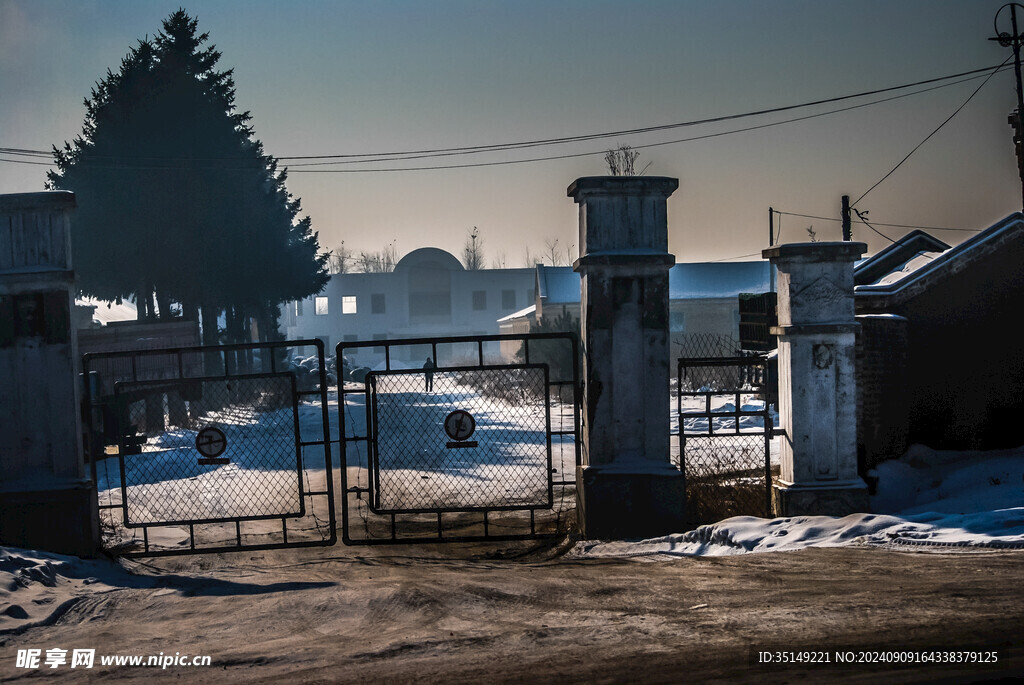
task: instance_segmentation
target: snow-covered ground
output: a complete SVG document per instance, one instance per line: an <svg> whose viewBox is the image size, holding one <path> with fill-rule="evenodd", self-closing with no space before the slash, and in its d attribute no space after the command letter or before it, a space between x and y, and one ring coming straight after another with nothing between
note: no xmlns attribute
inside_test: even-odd
<svg viewBox="0 0 1024 685"><path fill-rule="evenodd" d="M844 517L808 516L768 519L736 516L686 533L639 541L603 542L579 542L569 554L579 558L634 557L657 560L701 555L716 556L775 551L789 551L818 546L859 545L909 549L974 550L989 548L1024 548L1024 446L1009 450L985 452L938 452L916 444L903 458L882 463L871 475L878 478L876 495L870 499L873 513L856 513Z"/></svg>
<svg viewBox="0 0 1024 685"><path fill-rule="evenodd" d="M685 533L644 541L578 543L568 555L575 558L635 557L646 560L668 560L700 555L725 555L775 551L793 551L809 547L855 545L885 549L937 549L944 552L981 550L989 548L1024 548L1024 447L996 452L936 452L915 445L903 459L882 463L876 471L879 487L871 503L875 513L859 513L840 518L823 516L770 519L735 517ZM13 548L0 548L0 633L55 619L74 597L131 586L138 581L117 564Z"/></svg>

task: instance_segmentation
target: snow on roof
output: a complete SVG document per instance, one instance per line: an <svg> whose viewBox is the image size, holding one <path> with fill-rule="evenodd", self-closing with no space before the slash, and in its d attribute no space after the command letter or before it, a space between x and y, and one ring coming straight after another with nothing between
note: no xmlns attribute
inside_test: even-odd
<svg viewBox="0 0 1024 685"><path fill-rule="evenodd" d="M536 305L534 304L508 315L498 319L497 323L501 323L528 316L535 313L536 309Z"/></svg>
<svg viewBox="0 0 1024 685"><path fill-rule="evenodd" d="M931 263L934 259L943 254L943 252L919 252L900 267L886 274L869 285L886 285L895 283L915 273L920 269Z"/></svg>
<svg viewBox="0 0 1024 685"><path fill-rule="evenodd" d="M950 245L921 230L916 230L907 234L895 242L871 256L857 261L854 268L854 274L855 284L862 285L874 283L880 280L886 274L898 270L917 255L927 252L933 252L940 253L950 249Z"/></svg>
<svg viewBox="0 0 1024 685"><path fill-rule="evenodd" d="M677 264L669 269L670 300L701 299L734 297L741 293L756 293L767 292L770 288L770 264L766 261L732 262L685 263ZM537 275L539 294L546 305L580 302L580 277L571 267L553 267L537 264Z"/></svg>
<svg viewBox="0 0 1024 685"><path fill-rule="evenodd" d="M988 251L991 247L1024 237L1024 215L1018 212L1011 215L958 245L940 252L931 252L920 253L894 270L883 276L873 283L857 285L855 289L858 295L879 295L888 296L903 292L910 292L916 290L910 287L917 283L925 288L929 278L934 275L939 277L955 264L959 262L961 266L971 262ZM892 280L885 280L890 275L896 275ZM958 267L948 272L957 271ZM897 271L904 271L901 276Z"/></svg>
<svg viewBox="0 0 1024 685"><path fill-rule="evenodd" d="M102 326L115 321L137 320L137 310L134 304L124 301L120 304L98 300L90 297L83 297L75 299L75 304L82 306L94 306L93 320L98 321Z"/></svg>
<svg viewBox="0 0 1024 685"><path fill-rule="evenodd" d="M752 262L730 262L686 263L678 264L671 268L669 273L670 299L700 299L734 297L741 293L758 293L767 292L770 288L770 264L766 260Z"/></svg>

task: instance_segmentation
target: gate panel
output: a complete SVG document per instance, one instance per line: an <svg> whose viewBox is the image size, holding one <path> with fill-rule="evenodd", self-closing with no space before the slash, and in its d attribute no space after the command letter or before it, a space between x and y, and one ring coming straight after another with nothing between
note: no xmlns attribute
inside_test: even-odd
<svg viewBox="0 0 1024 685"><path fill-rule="evenodd" d="M324 349L316 340L202 348L197 347L90 354L82 359L86 383L85 418L87 452L97 486L104 547L123 556L148 556L334 544L335 540L333 487ZM285 358L290 347L315 347L315 362L296 368Z"/></svg>
<svg viewBox="0 0 1024 685"><path fill-rule="evenodd" d="M160 382L116 383L115 397L122 412L122 426L137 427L145 418L146 404L163 403L165 394L187 388L199 390L193 417L160 433L134 450L135 435L122 434L119 449L125 527L216 522L304 516L301 452L297 443L298 399L293 374L236 378L185 380L174 383ZM218 454L207 458L201 450Z"/></svg>
<svg viewBox="0 0 1024 685"><path fill-rule="evenodd" d="M430 391L426 391L424 371L373 372L367 378L371 410L369 430L374 470L370 496L375 513L414 513L551 508L552 500L551 448L548 438L547 366L509 366L505 367L473 367L433 372ZM445 418L454 411L466 412L475 425L472 434L460 442L445 433Z"/></svg>
<svg viewBox="0 0 1024 685"><path fill-rule="evenodd" d="M570 334L536 334L377 341L338 344L337 359L349 361L349 380L339 392L343 492L342 505L343 540L348 544L519 539L566 533L575 505L575 469L579 461L578 418L578 361L576 337ZM356 360L379 360L376 371L358 370ZM429 355L433 367L422 366Z"/></svg>
<svg viewBox="0 0 1024 685"><path fill-rule="evenodd" d="M764 394L766 363L762 356L747 357L680 359L677 377L677 432L680 448L679 459L686 481L688 524L701 525L740 515L770 517L772 479L770 457L773 419Z"/></svg>

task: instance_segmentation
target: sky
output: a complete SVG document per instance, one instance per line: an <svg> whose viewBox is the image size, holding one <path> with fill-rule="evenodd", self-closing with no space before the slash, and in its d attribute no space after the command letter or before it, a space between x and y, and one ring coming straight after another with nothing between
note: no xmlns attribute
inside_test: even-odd
<svg viewBox="0 0 1024 685"><path fill-rule="evenodd" d="M301 201L325 250L343 244L353 252L378 250L393 242L399 255L431 245L459 254L471 229L478 228L487 265L521 266L556 247L560 261L577 257L578 212L565 190L578 177L605 174L604 150L626 144L637 149L644 174L679 178L680 187L669 200L669 248L680 262L758 258L769 242L769 207L788 213L776 218L777 242L839 239L841 195L857 200L969 99L983 77L893 101L769 127L671 144L660 143L771 123L871 101L864 98L756 118L522 150L373 164L302 167L291 157L373 153L489 145L629 130L793 105L923 81L1000 64L1012 53L989 39L1001 0L773 0L616 0L267 1L263 0L0 0L0 148L48 150L80 133L90 88L142 37L157 34L163 19L182 6L222 53L220 68L234 68L237 106L252 113L255 136L290 169L288 187ZM1021 188L1007 116L1016 104L1012 69L994 75L966 105L890 176L855 205L886 238L854 219L854 237L875 253L911 229L880 224L955 228L931 233L953 245L1021 208ZM13 156L0 154L0 194L43 190L46 166L12 163ZM380 171L385 168L483 163L499 164L455 169ZM518 163L521 159L568 156L561 159Z"/></svg>

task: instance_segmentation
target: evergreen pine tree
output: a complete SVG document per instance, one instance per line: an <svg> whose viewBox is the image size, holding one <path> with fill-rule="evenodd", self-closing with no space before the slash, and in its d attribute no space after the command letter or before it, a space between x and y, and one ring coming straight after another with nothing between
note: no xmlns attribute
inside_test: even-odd
<svg viewBox="0 0 1024 685"><path fill-rule="evenodd" d="M134 297L141 317L168 316L176 302L189 317L202 311L205 344L218 342L217 319L221 312L229 314L228 340L243 340L248 317L259 317L264 338L275 334L277 304L319 292L329 277L310 218L300 216L301 204L286 191L286 174L253 136L249 113L236 111L233 72L216 70L221 55L198 30L198 21L179 10L166 19L154 40L143 39L129 51L117 73L109 70L85 101L86 116L81 135L53 152L58 170L49 174L48 187L75 191L78 198L73 254L82 292L107 300Z"/></svg>

